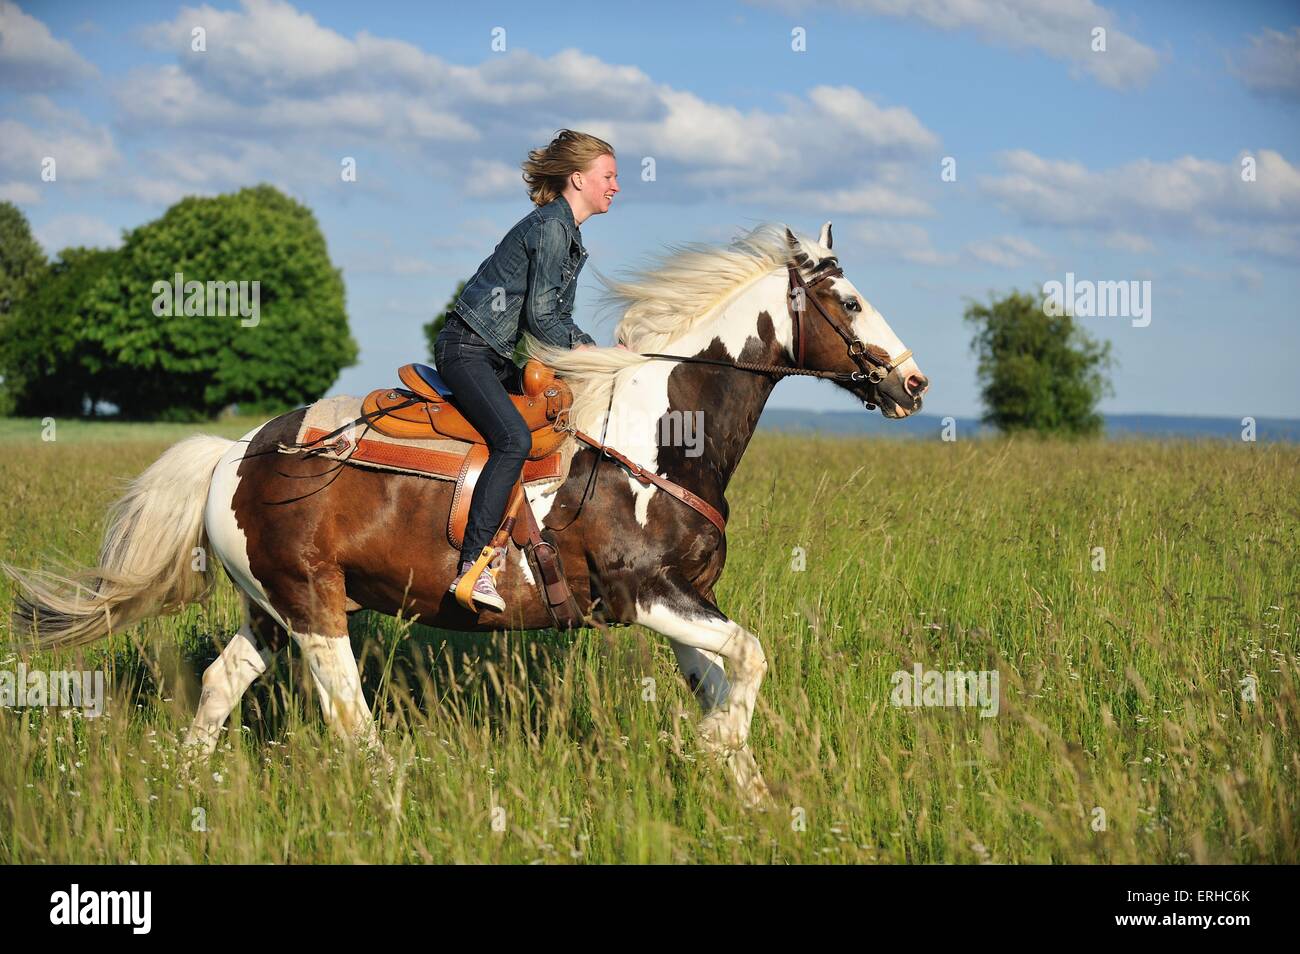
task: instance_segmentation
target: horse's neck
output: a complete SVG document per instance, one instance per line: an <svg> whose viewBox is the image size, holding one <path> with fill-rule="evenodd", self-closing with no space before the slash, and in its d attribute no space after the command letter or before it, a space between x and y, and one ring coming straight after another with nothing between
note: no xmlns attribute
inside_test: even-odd
<svg viewBox="0 0 1300 954"><path fill-rule="evenodd" d="M619 383L608 444L717 505L741 459L777 379L772 376L711 365L653 360ZM789 364L785 349L789 334L789 318L784 306L784 283L762 280L740 295L710 320L660 350L669 354L782 365Z"/></svg>

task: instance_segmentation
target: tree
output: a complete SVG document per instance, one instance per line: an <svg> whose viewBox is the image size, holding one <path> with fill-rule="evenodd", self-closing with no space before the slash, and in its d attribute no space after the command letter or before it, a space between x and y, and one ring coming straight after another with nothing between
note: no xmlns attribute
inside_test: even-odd
<svg viewBox="0 0 1300 954"><path fill-rule="evenodd" d="M449 313L453 310L456 301L459 297L467 283L461 280L443 310L422 327L426 338L428 355L431 363L434 359L434 345L439 332L445 324Z"/></svg>
<svg viewBox="0 0 1300 954"><path fill-rule="evenodd" d="M198 418L211 416L233 403L252 409L275 410L317 400L335 380L340 370L356 362L357 347L348 330L341 273L331 264L323 236L311 211L268 185L262 185L230 195L183 199L158 219L128 233L114 263L115 281L99 285L93 304L100 319L86 328L88 350L102 353L112 372L104 375L103 397L132 417Z"/></svg>
<svg viewBox="0 0 1300 954"><path fill-rule="evenodd" d="M12 202L0 201L0 315L9 313L47 267L46 257L41 247L34 239L25 216Z"/></svg>
<svg viewBox="0 0 1300 954"><path fill-rule="evenodd" d="M3 352L15 336L15 320L13 314L21 302L40 281L48 268L44 252L32 235L29 224L21 211L12 202L0 201L0 414L12 414L17 406L22 382L15 378L11 370L15 365L5 361Z"/></svg>
<svg viewBox="0 0 1300 954"><path fill-rule="evenodd" d="M1046 314L1039 296L1014 291L1002 299L991 298L988 304L970 303L966 309L964 319L976 327L971 349L978 355L978 374L986 412L983 419L1006 433L1021 431L1087 436L1100 433L1104 421L1095 408L1103 394L1113 393L1106 373L1113 364L1109 343L1098 343L1083 331L1069 314L1054 316Z"/></svg>
<svg viewBox="0 0 1300 954"><path fill-rule="evenodd" d="M100 317L96 303L102 282L111 282L114 251L73 248L65 249L7 315L0 315L0 373L4 378L6 412L26 416L78 416L88 409L91 413L114 367L102 352L90 346L88 328Z"/></svg>

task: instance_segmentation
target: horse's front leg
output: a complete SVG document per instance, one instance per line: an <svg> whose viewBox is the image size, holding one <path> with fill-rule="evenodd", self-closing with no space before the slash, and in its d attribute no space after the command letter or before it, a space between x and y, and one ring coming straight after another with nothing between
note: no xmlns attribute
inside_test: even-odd
<svg viewBox="0 0 1300 954"><path fill-rule="evenodd" d="M637 622L671 639L680 666L706 713L699 727L701 739L706 748L724 757L746 803L761 806L770 795L747 744L759 689L768 666L759 640L694 591L684 589L646 603L637 602Z"/></svg>

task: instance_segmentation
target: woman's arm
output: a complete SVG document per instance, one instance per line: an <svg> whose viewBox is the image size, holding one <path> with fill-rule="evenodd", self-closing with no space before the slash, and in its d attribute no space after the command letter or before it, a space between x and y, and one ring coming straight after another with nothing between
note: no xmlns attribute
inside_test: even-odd
<svg viewBox="0 0 1300 954"><path fill-rule="evenodd" d="M530 331L542 341L556 346L572 348L580 344L595 344L594 339L576 326L569 315L558 310L559 291L563 280L562 267L568 252L568 234L563 223L554 219L545 219L529 230L525 237L525 245L529 254L529 265L525 306L526 319Z"/></svg>

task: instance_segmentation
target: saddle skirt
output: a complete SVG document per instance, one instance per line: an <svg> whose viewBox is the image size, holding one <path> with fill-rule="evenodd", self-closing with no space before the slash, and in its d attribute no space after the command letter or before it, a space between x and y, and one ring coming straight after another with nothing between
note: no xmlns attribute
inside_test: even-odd
<svg viewBox="0 0 1300 954"><path fill-rule="evenodd" d="M296 435L295 445L280 444L280 453L299 454L354 466L456 482L449 514L447 537L453 549L461 548L473 491L489 453L484 443L445 437L436 432L425 436L395 437L361 421L364 406L381 390L363 399L348 395L324 399L308 407ZM544 455L530 458L523 463L522 480L526 488L544 493L556 489L564 480L572 454L564 453L561 444L566 432L555 432L561 440Z"/></svg>

